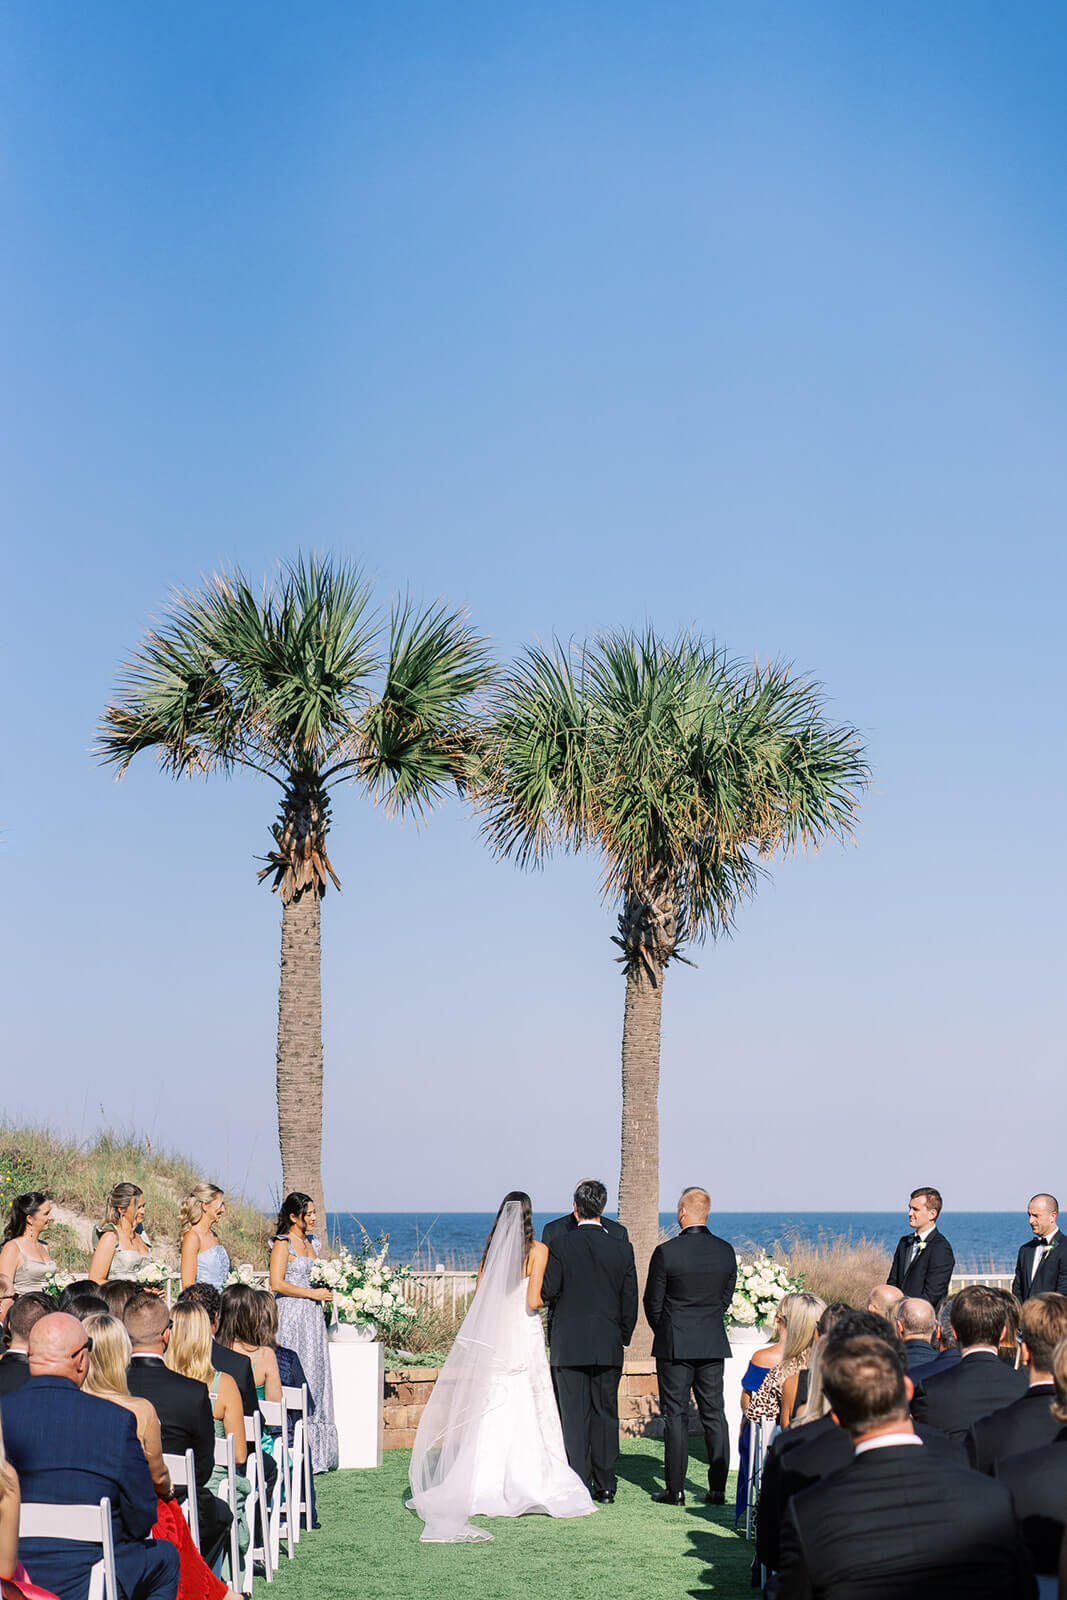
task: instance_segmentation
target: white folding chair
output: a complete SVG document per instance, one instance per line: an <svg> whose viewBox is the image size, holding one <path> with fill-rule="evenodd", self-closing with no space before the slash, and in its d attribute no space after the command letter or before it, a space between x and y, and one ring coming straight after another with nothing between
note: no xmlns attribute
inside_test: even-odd
<svg viewBox="0 0 1067 1600"><path fill-rule="evenodd" d="M750 1434L750 1453L746 1505L746 1541L752 1537L753 1525L760 1490L764 1458L777 1425L767 1420L749 1424Z"/></svg>
<svg viewBox="0 0 1067 1600"><path fill-rule="evenodd" d="M102 1545L102 1558L91 1568L88 1600L120 1600L116 1576L110 1501L105 1497L96 1505L74 1505L35 1503L23 1503L20 1510L19 1539L42 1538L52 1540L66 1540Z"/></svg>
<svg viewBox="0 0 1067 1600"><path fill-rule="evenodd" d="M308 1418L308 1393L306 1383L298 1387L283 1387L283 1400L288 1412L296 1416L291 1457L290 1486L294 1539L299 1542L302 1517L305 1529L310 1530L313 1522L311 1495L312 1472Z"/></svg>
<svg viewBox="0 0 1067 1600"><path fill-rule="evenodd" d="M249 1595L252 1591L254 1561L262 1561L265 1580L268 1584L273 1582L274 1571L271 1559L269 1512L263 1465L261 1418L258 1409L251 1417L245 1416L246 1441L254 1447L254 1454L250 1452L246 1468L252 1487L246 1503L249 1531L249 1543L245 1561L243 1592ZM255 1510L258 1504L262 1544L257 1544Z"/></svg>
<svg viewBox="0 0 1067 1600"><path fill-rule="evenodd" d="M276 1571L280 1563L280 1545L283 1534L286 1540L288 1559L293 1560L294 1544L292 1526L290 1465L288 1445L288 1415L283 1392L282 1402L260 1401L259 1406L265 1425L280 1430L274 1446L274 1458L279 1469L270 1504L270 1531L272 1562Z"/></svg>
<svg viewBox="0 0 1067 1600"><path fill-rule="evenodd" d="M169 1473L173 1488L185 1488L186 1496L181 1508L190 1529L193 1542L197 1551L201 1550L194 1453L191 1448L183 1454L164 1454L163 1459Z"/></svg>
<svg viewBox="0 0 1067 1600"><path fill-rule="evenodd" d="M226 1434L222 1439L216 1438L214 1446L214 1457L216 1466L226 1466L226 1477L216 1491L220 1499L229 1506L232 1518L229 1533L228 1558L230 1587L237 1590L241 1582L239 1543L239 1509L237 1501L235 1444L233 1434Z"/></svg>

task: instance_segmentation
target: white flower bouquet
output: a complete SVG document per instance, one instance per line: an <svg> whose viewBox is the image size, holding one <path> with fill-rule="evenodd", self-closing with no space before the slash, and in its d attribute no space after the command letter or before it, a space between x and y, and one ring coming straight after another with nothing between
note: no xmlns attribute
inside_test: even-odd
<svg viewBox="0 0 1067 1600"><path fill-rule="evenodd" d="M232 1268L226 1279L226 1287L237 1284L255 1288L264 1287L262 1272L258 1272L252 1263L243 1263Z"/></svg>
<svg viewBox="0 0 1067 1600"><path fill-rule="evenodd" d="M137 1268L133 1279L146 1290L165 1290L169 1283L178 1281L179 1274L165 1264L148 1258Z"/></svg>
<svg viewBox="0 0 1067 1600"><path fill-rule="evenodd" d="M799 1287L787 1275L781 1265L764 1252L760 1252L752 1260L739 1263L737 1285L726 1316L729 1323L745 1326L765 1325L770 1323L783 1296Z"/></svg>
<svg viewBox="0 0 1067 1600"><path fill-rule="evenodd" d="M58 1298L69 1285L75 1281L76 1275L68 1271L62 1271L52 1262L49 1272L44 1281L43 1292L51 1296Z"/></svg>
<svg viewBox="0 0 1067 1600"><path fill-rule="evenodd" d="M335 1307L339 1322L364 1327L373 1326L385 1340L392 1340L417 1320L417 1311L404 1297L400 1282L410 1276L408 1267L386 1265L388 1241L381 1241L377 1250L369 1241L358 1255L343 1247L335 1257L319 1260L312 1265L310 1279L313 1286L331 1288L334 1301L323 1306L329 1320Z"/></svg>

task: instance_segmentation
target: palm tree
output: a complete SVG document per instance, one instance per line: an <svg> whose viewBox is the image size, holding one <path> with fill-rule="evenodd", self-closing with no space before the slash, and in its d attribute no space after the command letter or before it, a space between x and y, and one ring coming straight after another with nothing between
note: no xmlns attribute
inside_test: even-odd
<svg viewBox="0 0 1067 1600"><path fill-rule="evenodd" d="M744 671L713 647L688 637L666 644L650 633L601 636L582 649L528 649L497 686L492 703L480 800L487 839L494 852L526 866L539 865L554 847L597 852L603 865L602 894L618 907L617 944L626 985L622 1045L622 1113L620 1218L629 1229L642 1276L658 1236L659 1170L658 1098L663 975L691 941L730 933L740 902L753 893L773 853L850 837L869 772L857 731L826 721L820 688L778 664ZM630 1347L636 1356L648 1349L648 1329Z"/></svg>
<svg viewBox="0 0 1067 1600"><path fill-rule="evenodd" d="M277 1045L277 1091L283 1189L308 1192L325 1221L321 1173L322 1079L320 904L329 880L340 886L327 852L331 790L353 780L390 812L421 814L454 785L464 785L472 742L472 698L491 676L485 649L460 615L439 606L418 611L406 602L395 605L388 621L371 607L371 587L345 563L303 557L281 569L275 586L257 595L239 572L217 576L200 592L179 594L120 674L120 694L104 711L98 755L124 772L139 751L154 750L161 767L175 778L248 768L279 785L280 810L260 880L269 879L283 902Z"/></svg>

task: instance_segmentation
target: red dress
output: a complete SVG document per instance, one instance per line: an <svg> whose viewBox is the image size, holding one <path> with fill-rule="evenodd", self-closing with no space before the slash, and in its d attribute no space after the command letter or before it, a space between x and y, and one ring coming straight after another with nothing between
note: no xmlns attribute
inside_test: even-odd
<svg viewBox="0 0 1067 1600"><path fill-rule="evenodd" d="M152 1537L166 1540L177 1547L179 1554L179 1581L176 1600L222 1600L229 1590L226 1584L212 1572L197 1550L181 1507L176 1501L165 1502L159 1499L157 1519L152 1531Z"/></svg>

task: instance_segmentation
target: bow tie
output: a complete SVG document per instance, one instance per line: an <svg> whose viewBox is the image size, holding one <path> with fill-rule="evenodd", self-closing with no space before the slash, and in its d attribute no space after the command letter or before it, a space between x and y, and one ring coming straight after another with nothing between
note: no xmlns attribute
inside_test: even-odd
<svg viewBox="0 0 1067 1600"><path fill-rule="evenodd" d="M1049 1248L1053 1247L1056 1241L1055 1236L1048 1238L1036 1238L1031 1242L1035 1248Z"/></svg>
<svg viewBox="0 0 1067 1600"><path fill-rule="evenodd" d="M912 1235L910 1241L913 1244L921 1244L923 1241L920 1234L917 1233Z"/></svg>

